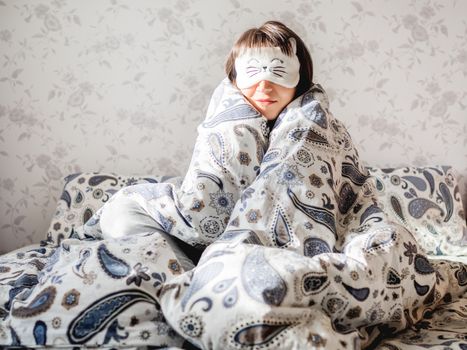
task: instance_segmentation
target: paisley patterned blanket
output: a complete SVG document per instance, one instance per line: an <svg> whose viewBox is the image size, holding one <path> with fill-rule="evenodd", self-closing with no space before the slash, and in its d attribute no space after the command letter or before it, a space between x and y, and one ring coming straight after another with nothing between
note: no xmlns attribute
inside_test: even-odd
<svg viewBox="0 0 467 350"><path fill-rule="evenodd" d="M331 114L326 94L320 85L315 85L305 94L292 101L280 115L270 132L267 121L251 107L228 81L224 80L213 95L206 119L198 129L199 134L190 168L181 185L162 183L130 186L118 192L82 227L69 239L62 240L58 246L45 246L25 252L28 264L18 260L18 253L7 254L0 259L1 299L0 344L7 346L100 347L153 347L194 345L208 349L306 349L310 348L349 349L371 348L398 349L400 344L422 348L440 345L467 350L464 325L467 320L467 266L462 263L428 259L411 231L386 216L378 199L375 180L364 167L344 125ZM152 229L141 228L127 235L116 237L119 222L112 209L130 201L154 222ZM182 241L196 248L207 247L194 268L190 264L190 250ZM423 331L430 328L439 331L433 340L428 334L416 339Z"/></svg>

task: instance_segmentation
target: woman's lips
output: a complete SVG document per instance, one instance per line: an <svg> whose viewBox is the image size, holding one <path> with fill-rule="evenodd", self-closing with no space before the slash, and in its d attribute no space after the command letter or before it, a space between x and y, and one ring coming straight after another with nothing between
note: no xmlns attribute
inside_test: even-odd
<svg viewBox="0 0 467 350"><path fill-rule="evenodd" d="M265 99L256 99L256 101L262 104L270 105L271 104L276 102L275 100Z"/></svg>

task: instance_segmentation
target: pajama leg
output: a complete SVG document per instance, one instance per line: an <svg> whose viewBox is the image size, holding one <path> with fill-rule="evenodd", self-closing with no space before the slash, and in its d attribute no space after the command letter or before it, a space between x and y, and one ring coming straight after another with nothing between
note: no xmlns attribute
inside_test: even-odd
<svg viewBox="0 0 467 350"><path fill-rule="evenodd" d="M187 245L176 238L165 233L163 229L145 209L140 206L138 202L134 200L130 197L125 195L125 191L119 191L108 204L107 209L101 214L100 223L101 228L106 234L114 238L143 233L156 232L166 240L170 247L174 252L184 270L190 270L198 260L200 254L192 247ZM139 186L148 186L146 185L136 185Z"/></svg>

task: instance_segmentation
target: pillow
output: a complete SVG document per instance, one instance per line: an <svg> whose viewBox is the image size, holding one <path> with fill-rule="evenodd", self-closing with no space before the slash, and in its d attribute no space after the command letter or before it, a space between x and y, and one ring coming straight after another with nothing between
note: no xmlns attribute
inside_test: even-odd
<svg viewBox="0 0 467 350"><path fill-rule="evenodd" d="M69 175L64 178L65 182L62 194L58 202L57 208L53 217L47 233L47 238L42 244L58 246L61 240L72 237L75 228L79 227L86 223L104 203L120 189L127 186L138 184L147 183L168 182L178 186L181 180L179 177L167 176L126 176L113 173L101 173L93 172L91 173L77 173Z"/></svg>
<svg viewBox="0 0 467 350"><path fill-rule="evenodd" d="M413 167L380 169L368 166L369 173L375 178L379 204L390 218L400 223L413 233L418 242L428 255L467 256L467 230L465 222L465 216L455 170L448 166L419 167Z"/></svg>

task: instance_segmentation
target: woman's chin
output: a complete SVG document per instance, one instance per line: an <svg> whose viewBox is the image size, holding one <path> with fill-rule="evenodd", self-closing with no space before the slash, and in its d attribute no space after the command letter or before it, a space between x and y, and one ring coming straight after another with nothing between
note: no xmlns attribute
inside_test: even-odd
<svg viewBox="0 0 467 350"><path fill-rule="evenodd" d="M268 114L270 115L263 114L263 116L269 121L274 120L278 117L277 116L276 114L272 115Z"/></svg>
<svg viewBox="0 0 467 350"><path fill-rule="evenodd" d="M280 112L281 111L267 109L263 109L259 112L261 112L261 114L269 120L272 120L276 119Z"/></svg>

